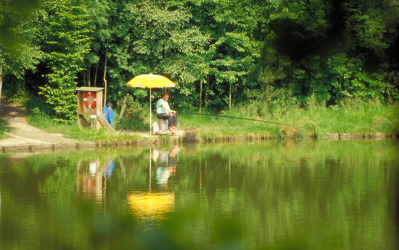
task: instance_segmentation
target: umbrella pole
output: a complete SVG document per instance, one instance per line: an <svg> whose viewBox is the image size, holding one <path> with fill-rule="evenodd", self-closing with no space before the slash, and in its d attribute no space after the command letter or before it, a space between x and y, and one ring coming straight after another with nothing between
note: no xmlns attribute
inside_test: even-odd
<svg viewBox="0 0 399 250"><path fill-rule="evenodd" d="M151 88L149 88L150 90L150 135L151 133L152 119L152 112L151 97Z"/></svg>
<svg viewBox="0 0 399 250"><path fill-rule="evenodd" d="M152 162L151 157L152 153L151 155L152 151L152 147L150 147L150 160L149 175L149 189L151 192L151 170L152 168L151 164Z"/></svg>

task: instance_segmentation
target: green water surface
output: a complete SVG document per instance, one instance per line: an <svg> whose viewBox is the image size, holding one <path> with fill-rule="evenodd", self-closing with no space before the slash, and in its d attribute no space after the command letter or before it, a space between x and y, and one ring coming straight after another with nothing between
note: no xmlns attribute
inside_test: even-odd
<svg viewBox="0 0 399 250"><path fill-rule="evenodd" d="M397 186L399 162L399 143L386 140L382 141L330 141L268 142L248 144L174 145L152 148L111 148L95 151L83 151L38 154L32 153L0 155L0 249L220 249L398 249Z"/></svg>

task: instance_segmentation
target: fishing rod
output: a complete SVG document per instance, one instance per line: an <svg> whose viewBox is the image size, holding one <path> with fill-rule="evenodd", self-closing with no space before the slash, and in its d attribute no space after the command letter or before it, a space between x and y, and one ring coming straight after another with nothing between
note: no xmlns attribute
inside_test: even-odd
<svg viewBox="0 0 399 250"><path fill-rule="evenodd" d="M255 119L246 118L238 117L229 116L217 115L206 114L190 113L181 113L184 114L191 115L208 116L218 117L229 118L239 119L246 120L262 122L269 123L277 124L279 125L290 126L298 128L308 129L308 128L296 126L288 124L281 123L268 121L261 120Z"/></svg>
<svg viewBox="0 0 399 250"><path fill-rule="evenodd" d="M119 132L118 136L119 135L123 132L124 132L124 129L125 131L130 124L133 118L131 118L129 122L125 128L120 132Z"/></svg>

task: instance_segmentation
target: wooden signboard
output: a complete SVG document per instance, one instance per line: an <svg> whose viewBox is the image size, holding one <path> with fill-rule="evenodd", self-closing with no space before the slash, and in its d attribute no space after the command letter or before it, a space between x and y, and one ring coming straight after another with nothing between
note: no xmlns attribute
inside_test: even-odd
<svg viewBox="0 0 399 250"><path fill-rule="evenodd" d="M85 119L83 115L89 115L95 118L97 132L101 126L100 121L96 118L102 115L103 101L103 88L93 87L82 87L75 90L78 92L78 127L86 126L90 126L90 123Z"/></svg>
<svg viewBox="0 0 399 250"><path fill-rule="evenodd" d="M114 130L108 122L105 117L106 116L101 115L99 116L97 116L97 121L99 121L104 127L108 132L113 133L114 131Z"/></svg>

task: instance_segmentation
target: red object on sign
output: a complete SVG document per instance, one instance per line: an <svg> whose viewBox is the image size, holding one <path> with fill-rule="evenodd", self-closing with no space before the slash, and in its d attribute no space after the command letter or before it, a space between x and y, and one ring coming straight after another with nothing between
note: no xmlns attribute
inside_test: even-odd
<svg viewBox="0 0 399 250"><path fill-rule="evenodd" d="M87 108L92 109L96 106L96 94L93 92L86 92L86 94L84 96L84 103ZM88 102L88 98L91 94L92 97L93 95L94 101L91 103Z"/></svg>

